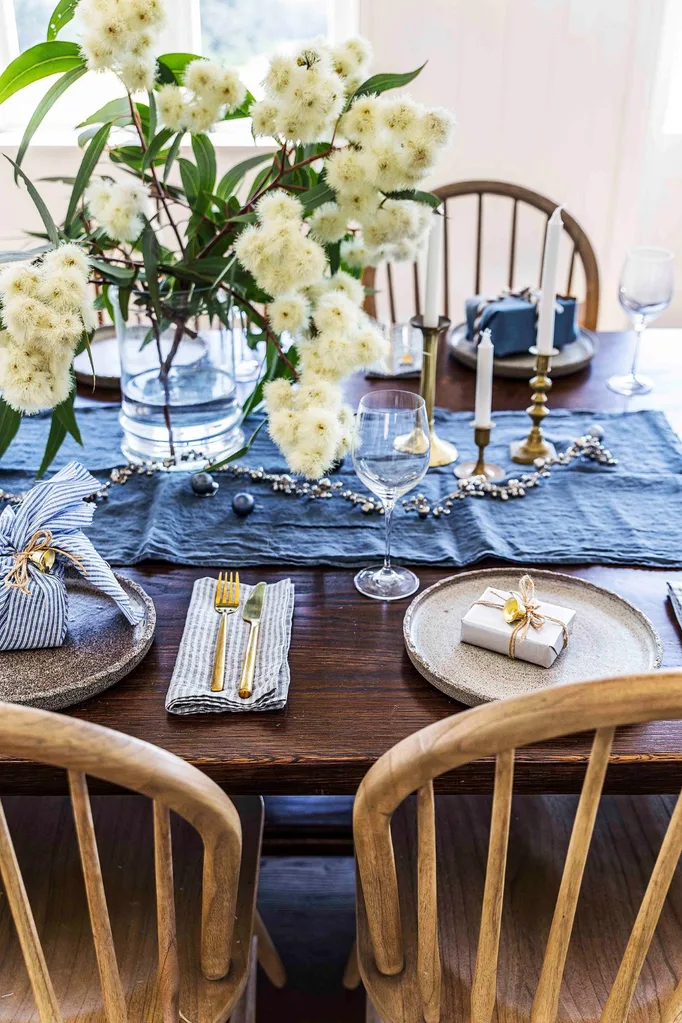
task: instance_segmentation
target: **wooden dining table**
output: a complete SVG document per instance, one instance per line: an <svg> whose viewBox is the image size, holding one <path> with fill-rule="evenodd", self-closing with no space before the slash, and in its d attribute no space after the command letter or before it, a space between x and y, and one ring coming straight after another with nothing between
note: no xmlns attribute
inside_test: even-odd
<svg viewBox="0 0 682 1023"><path fill-rule="evenodd" d="M142 584L155 602L158 617L155 642L143 662L118 685L65 712L156 744L199 767L230 793L318 795L354 793L365 772L390 747L414 731L466 709L433 687L412 666L403 644L402 621L408 601L384 603L363 598L354 588L352 569L275 567L243 570L242 581L293 579L297 596L290 653L291 685L287 707L279 712L177 716L166 713L164 701L179 646L194 580L208 570L159 562L146 562L120 571ZM607 376L630 369L634 339L630 333L599 333L599 350L590 367L574 375L555 380L549 406L591 410L664 409L678 433L682 431L682 330L658 329L647 334L640 368L654 378L656 388L647 396L627 400L606 388ZM682 722L660 722L620 729L614 742L605 791L626 793L678 791L682 785ZM682 580L682 571L631 566L577 565L560 569L616 591L644 611L659 632L664 648L663 667L682 667L682 635L667 596L667 581ZM515 791L527 793L574 792L580 788L590 748L590 735L566 737L517 751ZM66 777L60 770L0 756L0 792L60 793L66 791ZM439 364L437 404L465 412L473 408L474 374L442 353ZM441 792L486 793L492 790L494 763L492 758L459 768L438 780ZM530 400L527 381L495 379L493 400L495 409L524 409ZM453 574L453 568L419 568L422 587ZM351 399L383 383L357 378L350 383ZM610 542L607 522L602 540L606 551ZM389 385L416 388L415 380ZM682 514L682 508L670 507L670 516ZM456 528L454 515L446 528ZM496 565L488 559L480 567Z"/></svg>

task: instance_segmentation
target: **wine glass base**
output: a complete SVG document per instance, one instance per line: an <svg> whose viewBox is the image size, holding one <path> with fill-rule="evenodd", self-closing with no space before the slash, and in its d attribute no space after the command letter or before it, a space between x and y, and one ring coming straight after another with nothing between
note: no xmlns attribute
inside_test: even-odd
<svg viewBox="0 0 682 1023"><path fill-rule="evenodd" d="M401 566L393 566L387 570L383 565L366 568L357 573L354 579L355 586L359 592L368 597L379 600L391 601L406 598L416 592L420 584L419 578L410 570Z"/></svg>
<svg viewBox="0 0 682 1023"><path fill-rule="evenodd" d="M653 381L648 377L639 375L628 374L614 376L608 379L607 386L610 390L618 394L628 396L641 395L649 393L653 388Z"/></svg>

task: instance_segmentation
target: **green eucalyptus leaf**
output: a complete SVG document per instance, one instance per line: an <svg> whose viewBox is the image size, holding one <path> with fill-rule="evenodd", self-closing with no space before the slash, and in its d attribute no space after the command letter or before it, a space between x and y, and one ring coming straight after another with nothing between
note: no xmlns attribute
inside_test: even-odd
<svg viewBox="0 0 682 1023"><path fill-rule="evenodd" d="M145 153L142 162L142 170L146 170L156 159L174 133L172 129L167 128L163 128L152 140Z"/></svg>
<svg viewBox="0 0 682 1023"><path fill-rule="evenodd" d="M56 101L69 87L74 82L84 74L87 67L83 64L69 70L52 84L39 103L31 117L26 128L19 147L16 158L17 165L20 166L26 151L33 136L45 117ZM15 182L19 179L15 170Z"/></svg>
<svg viewBox="0 0 682 1023"><path fill-rule="evenodd" d="M52 249L53 245L42 245L26 250L0 251L0 263L5 263L19 261L30 261Z"/></svg>
<svg viewBox="0 0 682 1023"><path fill-rule="evenodd" d="M157 59L159 85L170 83L182 84L184 77L184 73L187 65L197 59L201 59L199 55L188 53L169 53L160 55Z"/></svg>
<svg viewBox="0 0 682 1023"><path fill-rule="evenodd" d="M184 131L178 131L169 151L165 161L163 175L163 184L166 184L171 171L173 164L177 157L184 134Z"/></svg>
<svg viewBox="0 0 682 1023"><path fill-rule="evenodd" d="M88 184L107 142L111 129L111 124L104 124L93 137L86 148L78 170L72 191L66 216L65 223L69 224L76 214L79 202Z"/></svg>
<svg viewBox="0 0 682 1023"><path fill-rule="evenodd" d="M391 89L400 88L408 84L418 76L425 66L426 62L413 71L400 74L390 73L380 73L373 76L361 84L350 99L349 104L356 98L365 95L377 95Z"/></svg>
<svg viewBox="0 0 682 1023"><path fill-rule="evenodd" d="M73 19L78 2L78 0L59 0L49 20L47 32L47 40L52 41L56 39L60 31Z"/></svg>
<svg viewBox="0 0 682 1023"><path fill-rule="evenodd" d="M77 138L78 148L83 149L88 142L96 135L99 128L97 125L91 125L80 133Z"/></svg>
<svg viewBox="0 0 682 1023"><path fill-rule="evenodd" d="M249 158L230 168L222 177L216 189L216 195L225 201L229 198L243 179L247 172L266 160L271 159L273 154L270 152L265 152Z"/></svg>
<svg viewBox="0 0 682 1023"><path fill-rule="evenodd" d="M264 418L254 430L245 445L241 448L220 461L212 464L207 467L209 471L215 471L220 469L226 465L245 456L249 451L262 427L265 425L266 420Z"/></svg>
<svg viewBox="0 0 682 1023"><path fill-rule="evenodd" d="M99 272L104 277L113 283L120 286L130 285L135 277L135 270L128 267L123 267L94 258L90 258L90 263L91 267Z"/></svg>
<svg viewBox="0 0 682 1023"><path fill-rule="evenodd" d="M18 166L7 154L3 154L8 161L13 165L20 176L24 181L30 196L40 215L47 232L49 240L56 246L59 244L59 232L55 223L44 201L33 184L23 171Z"/></svg>
<svg viewBox="0 0 682 1023"><path fill-rule="evenodd" d="M248 195L248 200L251 200L261 189L263 185L267 182L270 177L275 175L274 167L270 166L262 169L255 177Z"/></svg>
<svg viewBox="0 0 682 1023"><path fill-rule="evenodd" d="M335 242L325 246L325 248L330 267L330 271L332 275L336 273L340 267L341 260L340 255L340 242Z"/></svg>
<svg viewBox="0 0 682 1023"><path fill-rule="evenodd" d="M67 435L67 429L62 420L55 413L54 409L51 418L51 424L41 464L37 473L38 478L42 477L54 459Z"/></svg>
<svg viewBox="0 0 682 1023"><path fill-rule="evenodd" d="M336 194L324 180L314 186L306 192L298 196L306 211L309 212L326 202L335 200Z"/></svg>
<svg viewBox="0 0 682 1023"><path fill-rule="evenodd" d="M149 107L149 116L146 131L146 137L148 142L153 139L156 132L157 122L157 113L156 102L152 91L148 91Z"/></svg>
<svg viewBox="0 0 682 1023"><path fill-rule="evenodd" d="M200 192L211 194L214 190L217 170L215 148L206 134L200 134L192 135L191 142L198 173L198 188Z"/></svg>
<svg viewBox="0 0 682 1023"><path fill-rule="evenodd" d="M160 296L158 275L159 271L158 265L159 261L159 243L152 226L147 222L142 234L142 250L147 288L157 321L160 325L161 321Z"/></svg>
<svg viewBox="0 0 682 1023"><path fill-rule="evenodd" d="M199 173L195 165L185 158L180 158L178 161L182 183L188 201L193 208L199 197Z"/></svg>
<svg viewBox="0 0 682 1023"><path fill-rule="evenodd" d="M64 73L80 66L84 66L85 62L78 45L72 42L55 40L37 44L23 52L11 62L0 76L0 104L15 93L33 82L54 74Z"/></svg>
<svg viewBox="0 0 682 1023"><path fill-rule="evenodd" d="M74 408L74 402L76 390L74 386L68 398L58 405L54 407L52 413L53 419L56 417L68 433L75 439L78 444L82 445L82 439L79 427L76 418Z"/></svg>
<svg viewBox="0 0 682 1023"><path fill-rule="evenodd" d="M434 193L411 189L403 189L398 191L386 192L383 193L386 198L401 200L410 200L428 205L433 208L437 208L442 204L442 200Z"/></svg>
<svg viewBox="0 0 682 1023"><path fill-rule="evenodd" d="M18 430L21 423L22 417L21 413L6 403L2 397L0 397L0 457L4 454L14 438Z"/></svg>
<svg viewBox="0 0 682 1023"><path fill-rule="evenodd" d="M251 108L255 102L255 98L251 92L247 90L245 98L241 105L233 111L224 115L221 121L229 121L246 118L251 116Z"/></svg>
<svg viewBox="0 0 682 1023"><path fill-rule="evenodd" d="M117 98L105 104L91 115L77 125L78 128L110 122L114 122L118 123L122 120L127 118L129 124L131 120L130 106L127 98Z"/></svg>

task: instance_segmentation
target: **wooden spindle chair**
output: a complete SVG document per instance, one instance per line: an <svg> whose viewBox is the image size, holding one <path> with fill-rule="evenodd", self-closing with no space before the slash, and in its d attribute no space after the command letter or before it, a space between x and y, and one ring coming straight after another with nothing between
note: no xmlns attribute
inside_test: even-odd
<svg viewBox="0 0 682 1023"><path fill-rule="evenodd" d="M269 976L279 987L285 982L283 967L255 908L264 811L258 796L231 801L212 780L179 758L146 742L73 718L17 705L0 704L0 750L4 755L66 769L71 800L59 797L9 796L0 803L0 1019L4 1023L153 1023L224 1023L255 1023L255 948ZM104 796L90 804L87 775L138 794Z"/></svg>
<svg viewBox="0 0 682 1023"><path fill-rule="evenodd" d="M484 705L433 724L391 748L370 770L359 787L354 810L354 836L357 860L357 945L346 972L347 985L362 976L368 995L368 1020L384 1023L499 1023L573 1021L681 1023L682 1015L682 893L682 878L674 876L682 846L682 798L673 806L656 797L601 797L616 727L682 717L682 670L553 687L529 695ZM594 728L595 734L574 818L571 797L516 797L512 806L514 764L517 748ZM485 797L439 797L435 814L433 781L441 774L484 757L496 757L493 808ZM416 791L416 813L407 797Z"/></svg>
<svg viewBox="0 0 682 1023"><path fill-rule="evenodd" d="M481 294L485 196L490 195L506 197L510 200L511 225L507 279L499 282L499 287L524 287L537 282L516 280L519 204L526 204L545 214L544 231L538 250L538 287L540 282L544 244L549 219L557 203L534 191L512 183L482 180L451 183L432 190L441 198L448 223L457 224L456 199L477 196L475 269L471 294ZM582 263L585 286L584 300L579 307L579 318L581 325L590 330L596 330L599 306L599 271L594 251L585 231L565 209L563 213L564 228L572 244L565 293L571 295L574 283L576 258ZM366 288L379 289L379 275L385 273L391 323L397 323L396 286L394 280L394 271L389 263L377 270L368 267L362 277ZM444 311L446 316L450 316L449 284L450 280L450 232L446 229L444 239ZM414 312L421 313L419 271L416 262L412 268ZM365 309L373 318L377 316L376 295L372 290L366 298ZM454 314L464 320L464 308Z"/></svg>

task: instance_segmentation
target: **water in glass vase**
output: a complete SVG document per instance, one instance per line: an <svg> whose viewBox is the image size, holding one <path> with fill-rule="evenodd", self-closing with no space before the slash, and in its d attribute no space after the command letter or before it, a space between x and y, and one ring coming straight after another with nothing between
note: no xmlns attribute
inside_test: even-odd
<svg viewBox="0 0 682 1023"><path fill-rule="evenodd" d="M174 329L163 332L159 345L154 341L144 343L148 333L148 324L117 325L121 362L122 409L120 419L124 434L122 449L124 456L134 462L167 458L172 454L187 468L225 457L242 447L244 436L241 426L241 408L238 402L232 367L232 334L225 330L199 332L193 337L185 336L173 352ZM203 458L188 457L192 451L201 453Z"/></svg>

